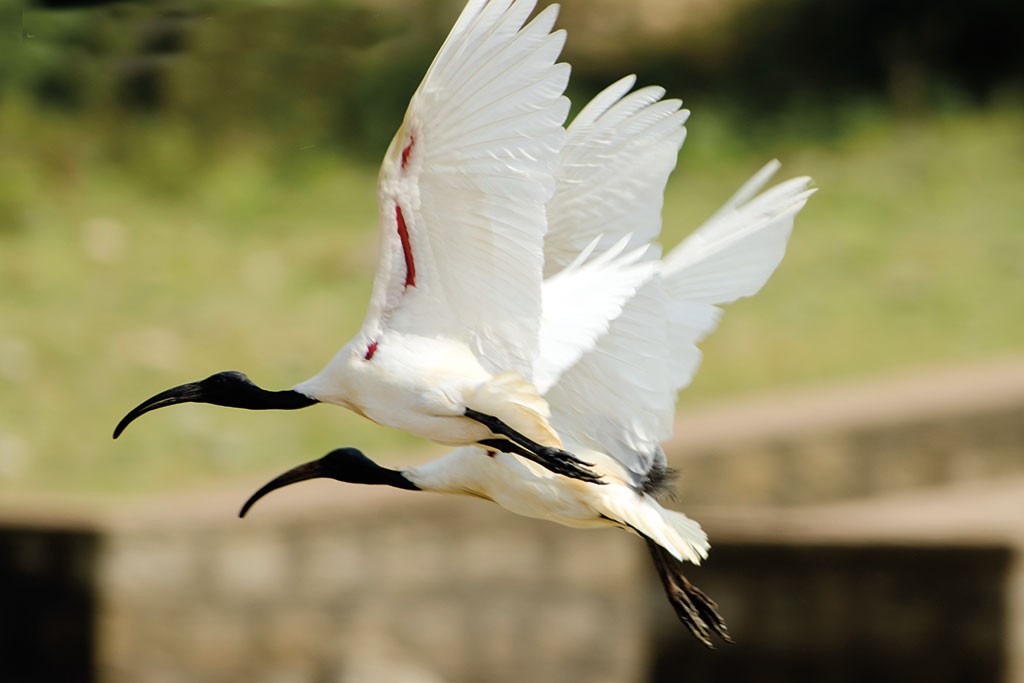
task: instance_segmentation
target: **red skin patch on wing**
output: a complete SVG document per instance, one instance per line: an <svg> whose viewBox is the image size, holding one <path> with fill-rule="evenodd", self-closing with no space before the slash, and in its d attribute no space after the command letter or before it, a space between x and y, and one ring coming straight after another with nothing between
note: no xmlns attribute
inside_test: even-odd
<svg viewBox="0 0 1024 683"><path fill-rule="evenodd" d="M405 287L416 287L416 270L410 240L406 223L400 206L396 205L395 210L398 233L401 241L406 269Z"/></svg>
<svg viewBox="0 0 1024 683"><path fill-rule="evenodd" d="M401 154L401 167L403 170L406 169L409 159L415 143L415 136L410 136L409 142L404 148Z"/></svg>
<svg viewBox="0 0 1024 683"><path fill-rule="evenodd" d="M378 348L378 341L373 341L367 348L364 356L364 360L369 361L373 358Z"/></svg>

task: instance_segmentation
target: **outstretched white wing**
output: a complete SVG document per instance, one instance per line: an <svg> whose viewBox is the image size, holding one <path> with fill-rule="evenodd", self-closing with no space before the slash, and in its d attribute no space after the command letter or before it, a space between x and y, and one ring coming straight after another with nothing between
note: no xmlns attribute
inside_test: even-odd
<svg viewBox="0 0 1024 683"><path fill-rule="evenodd" d="M662 270L666 290L672 303L669 314L673 344L672 375L678 390L688 386L701 360L701 354L696 344L714 329L721 314L719 306L754 294L762 288L783 258L795 217L815 190L809 189L810 179L805 177L792 178L757 195L781 165L773 160L751 178L718 212L665 257Z"/></svg>
<svg viewBox="0 0 1024 683"><path fill-rule="evenodd" d="M609 86L584 107L569 126L556 175L556 192L548 206L549 231L545 241L545 275L551 277L564 269L595 239L600 239L596 253L600 254L626 236L630 236L628 247L633 248L648 244L659 236L665 184L676 163L678 153L686 134L685 123L690 112L680 109L680 100L663 100L664 88L652 86L629 92L637 79L631 75Z"/></svg>
<svg viewBox="0 0 1024 683"><path fill-rule="evenodd" d="M594 347L596 340L607 332L609 323L621 314L623 306L654 273L661 249L649 244L660 234L664 189L686 134L684 124L690 112L680 109L680 100L662 100L664 89L650 86L630 93L636 79L629 75L605 89L581 110L569 127L556 174L556 191L548 206L549 231L544 242L546 280L543 285L540 357L535 368L535 383L542 393L555 383L562 372Z"/></svg>
<svg viewBox="0 0 1024 683"><path fill-rule="evenodd" d="M412 99L402 125L389 148L379 175L380 259L363 334L372 341L384 328L411 334L457 339L468 343L486 367L495 372L513 370L530 379L537 344L545 230L545 205L555 190L553 176L563 141L568 102L562 95L568 79L569 65L557 64L565 33L552 31L558 8L551 5L525 26L536 0L477 0L466 7Z"/></svg>
<svg viewBox="0 0 1024 683"><path fill-rule="evenodd" d="M781 260L795 217L813 191L808 189L809 178L798 178L781 184L752 199L778 167L773 163L757 174L713 217L665 258L659 274L652 277L622 308L621 315L610 323L608 332L597 340L595 347L562 373L558 382L545 394L552 411L551 423L562 435L610 454L631 473L638 487L653 467L666 464L659 444L671 435L677 391L688 385L701 359L697 343L715 327L722 311L716 306L759 291Z"/></svg>

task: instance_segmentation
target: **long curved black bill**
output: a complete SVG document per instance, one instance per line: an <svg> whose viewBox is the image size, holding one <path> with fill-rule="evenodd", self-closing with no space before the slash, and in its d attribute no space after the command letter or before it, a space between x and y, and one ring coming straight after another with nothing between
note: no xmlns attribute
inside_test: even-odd
<svg viewBox="0 0 1024 683"><path fill-rule="evenodd" d="M322 460L318 460L300 465L286 472L267 483L253 494L243 505L239 513L239 518L244 518L250 508L260 499L272 491L285 486L307 480L329 476L325 471Z"/></svg>
<svg viewBox="0 0 1024 683"><path fill-rule="evenodd" d="M202 387L196 382L174 387L151 397L130 411L118 424L113 433L113 438L117 439L128 425L143 414L159 408L182 403L199 401L203 393Z"/></svg>

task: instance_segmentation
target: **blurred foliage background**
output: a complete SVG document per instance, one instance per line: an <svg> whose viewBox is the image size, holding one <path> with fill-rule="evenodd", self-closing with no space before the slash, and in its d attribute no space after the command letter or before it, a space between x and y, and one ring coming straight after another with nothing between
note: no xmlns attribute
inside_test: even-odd
<svg viewBox="0 0 1024 683"><path fill-rule="evenodd" d="M48 2L31 4L21 12L21 38L4 48L0 81L0 491L79 494L143 492L280 468L347 444L396 461L441 450L334 409L261 414L190 405L146 416L115 444L109 432L127 408L163 388L225 369L242 369L265 387L287 387L315 373L359 325L375 265L375 168L410 96L459 10L459 0L160 1L152 2ZM786 261L757 300L735 304L705 346L706 361L682 408L747 392L1008 354L1024 348L1024 54L1017 45L1024 5L1007 0L911 2L907 0L565 0L560 25L570 32L564 58L575 66L570 93L577 108L602 86L628 72L665 86L694 110L679 167L668 188L664 242L674 244L703 220L764 162L778 156L787 175L810 174L822 188L800 217Z"/></svg>

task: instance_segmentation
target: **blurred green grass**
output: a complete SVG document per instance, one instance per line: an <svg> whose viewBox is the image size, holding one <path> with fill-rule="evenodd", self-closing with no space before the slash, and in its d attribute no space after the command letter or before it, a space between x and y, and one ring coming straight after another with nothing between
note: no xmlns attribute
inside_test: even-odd
<svg viewBox="0 0 1024 683"><path fill-rule="evenodd" d="M242 369L263 386L286 388L316 372L359 326L374 271L376 242L375 167L328 147L308 146L282 159L258 139L239 136L213 149L197 149L183 129L141 121L128 122L117 134L121 157L98 145L85 125L8 98L0 107L0 130L27 132L24 136L5 134L0 162L0 491L133 493L189 486L213 478L272 472L346 444L393 461L444 450L326 406L293 413L255 413L204 406L183 406L145 416L114 443L109 434L123 412L158 390L224 369ZM1024 348L1024 234L1020 217L1024 214L1024 114L1013 105L903 119L868 111L840 134L824 140L801 134L800 116L769 145L740 143L730 118L697 109L689 125L690 135L667 193L665 244L684 238L771 155L784 161L782 177L810 174L821 189L799 218L788 256L763 293L730 307L719 330L704 344L705 362L681 406L777 387L816 384L840 378L991 357Z"/></svg>

